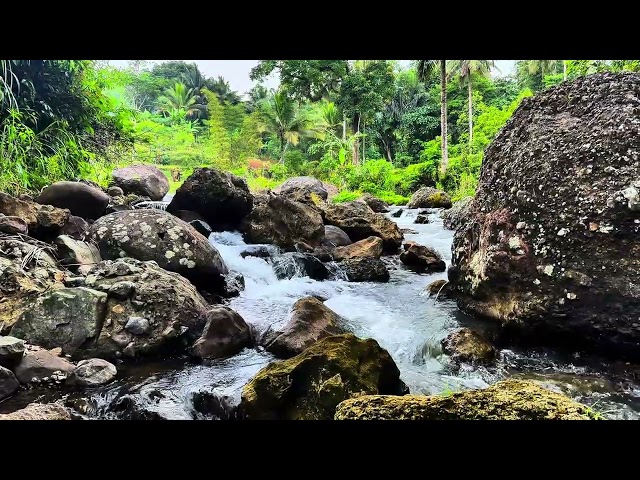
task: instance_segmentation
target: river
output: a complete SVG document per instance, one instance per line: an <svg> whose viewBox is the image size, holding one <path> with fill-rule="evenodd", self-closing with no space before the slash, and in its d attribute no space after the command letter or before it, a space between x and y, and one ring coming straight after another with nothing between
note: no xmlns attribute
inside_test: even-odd
<svg viewBox="0 0 640 480"><path fill-rule="evenodd" d="M430 298L424 290L431 281L447 277L446 273L416 274L400 263L397 256L386 257L391 275L389 283L353 283L342 280L318 281L303 276L278 281L271 265L261 258L239 256L246 246L238 232L223 232L210 235L210 241L220 252L228 266L244 275L246 287L240 296L228 303L260 334L270 327L275 328L285 323L294 302L303 296L318 295L326 298L326 305L346 319L345 327L361 338L373 338L392 355L400 370L402 379L414 394L430 394L484 387L499 380L514 376L542 381L549 388L568 395L602 413L606 418L635 419L640 417L640 387L634 366L542 350L501 350L496 366L475 368L463 365L459 370L453 367L441 350L440 341L455 328L466 326L482 329L487 327L460 312L452 300ZM275 358L266 351L246 349L232 358L197 365L181 359L119 367L118 380L109 385L80 393L36 389L21 393L0 404L0 410L8 411L35 400L48 401L64 396L75 405L82 405L84 418L140 418L197 419L225 417L216 407L203 408L202 398L216 398L215 405L238 405L242 388L254 374ZM417 210L405 209L399 218L390 217L402 228L414 229L416 234L405 234L405 238L436 249L450 265L453 232L444 229L437 211L429 213L429 224L413 224Z"/></svg>

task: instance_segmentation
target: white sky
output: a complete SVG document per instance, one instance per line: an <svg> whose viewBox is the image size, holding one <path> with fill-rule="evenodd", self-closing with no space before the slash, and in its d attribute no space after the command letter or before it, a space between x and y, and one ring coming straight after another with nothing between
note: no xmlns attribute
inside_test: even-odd
<svg viewBox="0 0 640 480"><path fill-rule="evenodd" d="M201 72L206 76L215 78L221 76L230 83L231 88L241 94L248 92L255 84L249 77L250 69L257 65L260 60L184 60L187 62L195 62L198 66ZM497 77L501 76L505 76L513 72L515 60L497 60L496 65L500 71L492 70L492 75ZM279 82L276 76L273 75L264 82L266 88L276 88ZM119 68L123 68L127 66L128 60L110 60L109 63L114 66ZM408 65L410 60L401 60L400 63L404 65ZM164 60L152 60L149 62L159 63Z"/></svg>

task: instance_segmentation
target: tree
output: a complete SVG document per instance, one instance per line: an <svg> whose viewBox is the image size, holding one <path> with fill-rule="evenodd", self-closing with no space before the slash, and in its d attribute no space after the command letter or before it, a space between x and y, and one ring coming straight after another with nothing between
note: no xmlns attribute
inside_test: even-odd
<svg viewBox="0 0 640 480"><path fill-rule="evenodd" d="M307 100L315 102L325 99L331 99L339 91L342 80L348 73L348 65L346 60L264 60L251 70L250 78L255 81L261 81L275 71L279 72L281 88L287 91L289 95L298 100Z"/></svg>
<svg viewBox="0 0 640 480"><path fill-rule="evenodd" d="M218 76L216 80L208 79L206 83L208 90L215 93L218 97L219 101L223 104L228 103L232 105L238 105L241 101L240 96L234 91L231 88L228 81L225 81L222 76Z"/></svg>
<svg viewBox="0 0 640 480"><path fill-rule="evenodd" d="M440 73L440 94L441 112L440 116L441 134L441 157L440 170L443 175L445 173L448 165L447 126L447 81L446 60L419 60L417 66L418 77L424 82L437 68Z"/></svg>
<svg viewBox="0 0 640 480"><path fill-rule="evenodd" d="M469 145L472 145L473 137L473 99L472 94L473 92L472 81L474 74L486 76L489 74L491 68L495 67L495 62L492 60L455 60L448 62L451 73L459 76L462 81L467 83L468 91L469 141Z"/></svg>
<svg viewBox="0 0 640 480"><path fill-rule="evenodd" d="M284 155L289 144L297 145L301 137L306 136L310 136L314 133L306 112L301 109L295 100L287 96L286 92L281 89L260 103L260 110L266 131L276 136L279 142L280 156L280 161L284 163Z"/></svg>
<svg viewBox="0 0 640 480"><path fill-rule="evenodd" d="M204 88L202 91L207 100L207 107L209 118L206 122L209 131L207 144L212 158L220 164L224 165L230 161L231 151L231 145L230 136L224 124L224 109L219 100L216 94Z"/></svg>
<svg viewBox="0 0 640 480"><path fill-rule="evenodd" d="M256 84L248 93L249 99L245 102L245 106L247 113L251 113L259 109L259 103L264 99L268 97L269 93L268 89L261 84Z"/></svg>
<svg viewBox="0 0 640 480"><path fill-rule="evenodd" d="M182 83L177 82L172 88L167 88L162 96L157 99L162 112L169 113L173 111L180 111L184 110L186 117L193 118L197 118L198 114L198 111L205 107L196 103L197 99L193 92L193 90L188 88Z"/></svg>

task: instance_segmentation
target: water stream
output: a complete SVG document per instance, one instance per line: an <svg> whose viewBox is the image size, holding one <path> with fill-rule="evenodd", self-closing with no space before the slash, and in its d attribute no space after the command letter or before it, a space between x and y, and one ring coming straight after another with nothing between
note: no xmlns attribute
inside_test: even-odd
<svg viewBox="0 0 640 480"><path fill-rule="evenodd" d="M446 273L416 274L400 263L397 256L386 258L392 276L388 283L352 283L342 280L318 281L302 276L278 281L270 262L264 259L239 255L247 246L238 232L213 233L209 240L220 252L228 266L244 275L246 287L240 296L228 302L260 334L285 323L294 302L303 296L316 295L326 298L326 305L346 319L348 329L361 338L372 337L387 349L398 365L403 380L414 394L433 394L464 389L485 387L499 380L513 376L543 381L546 386L592 406L609 418L634 419L640 417L640 386L632 366L607 363L597 359L545 351L502 350L496 366L475 368L466 365L457 370L442 353L439 341L460 325L487 328L460 312L453 301L429 298L423 289L434 280L446 277ZM223 413L217 413L217 404L237 405L242 388L254 374L275 359L269 352L247 349L232 358L195 365L183 359L119 367L119 379L108 386L69 395L82 408L85 418L146 418L191 419L226 417ZM402 228L410 228L418 233L405 234L405 238L436 249L449 265L453 232L444 229L436 210L429 214L430 224L413 224L417 210L403 209L402 216L393 219ZM61 396L64 392L32 390L18 395L0 404L0 411L34 400L48 400ZM213 408L205 399L216 398Z"/></svg>

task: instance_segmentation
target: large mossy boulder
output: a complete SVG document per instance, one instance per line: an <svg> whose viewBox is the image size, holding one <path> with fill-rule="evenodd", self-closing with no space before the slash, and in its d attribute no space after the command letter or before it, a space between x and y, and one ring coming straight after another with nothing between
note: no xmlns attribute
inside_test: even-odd
<svg viewBox="0 0 640 480"><path fill-rule="evenodd" d="M111 260L124 257L130 257L138 260L147 261L154 260L161 268L178 273L190 280L197 286L212 291L222 291L224 286L223 275L227 274L228 270L218 251L198 232L190 225L168 213L154 209L143 209L113 213L101 218L91 226L91 238L98 246L102 258Z"/></svg>
<svg viewBox="0 0 640 480"><path fill-rule="evenodd" d="M368 395L347 400L338 405L335 416L336 420L586 420L595 419L596 415L586 406L578 403L563 395L549 391L532 382L515 380L505 380L484 389L466 391L444 396L415 396Z"/></svg>
<svg viewBox="0 0 640 480"><path fill-rule="evenodd" d="M288 250L294 250L297 243L304 243L312 247L319 246L324 239L324 225L320 212L312 206L299 202L291 200L285 196L268 193L256 195L252 212L245 219L241 227L246 241L252 243L264 243L273 244Z"/></svg>
<svg viewBox="0 0 640 480"><path fill-rule="evenodd" d="M106 208L109 203L110 197L100 189L86 183L69 181L60 181L52 184L45 188L35 200L38 204L49 205L62 209L68 209L72 215L87 219L94 220L105 214Z"/></svg>
<svg viewBox="0 0 640 480"><path fill-rule="evenodd" d="M408 392L406 386L400 379L400 373L391 356L372 339L362 340L351 334L345 334L325 338L315 343L300 354L287 360L273 362L259 372L243 389L240 410L242 417L248 419L307 419L328 420L334 417L336 407L341 401L359 394L381 394L402 395Z"/></svg>
<svg viewBox="0 0 640 480"><path fill-rule="evenodd" d="M162 200L169 190L169 183L165 174L158 168L152 165L147 165L139 164L117 169L112 172L112 184L117 187L120 187L124 194L134 194L148 197L154 201L158 201Z"/></svg>
<svg viewBox="0 0 640 480"><path fill-rule="evenodd" d="M365 239L371 236L376 236L382 238L384 250L391 253L395 253L402 244L403 236L397 224L382 214L374 212L366 203L357 201L326 205L324 209L325 223L329 225L334 225L346 232L352 241L356 241Z"/></svg>
<svg viewBox="0 0 640 480"><path fill-rule="evenodd" d="M451 208L452 202L448 194L440 190L438 190L432 187L422 187L413 194L407 206L409 208Z"/></svg>
<svg viewBox="0 0 640 480"><path fill-rule="evenodd" d="M640 108L640 73L604 73L591 75L558 85L525 99L486 151L476 196L469 206L469 218L455 233L449 278L456 291L459 306L468 313L498 323L509 337L530 343L551 344L573 349L590 349L617 357L640 360L640 246L638 230L640 221L640 136L638 132L638 112Z"/></svg>
<svg viewBox="0 0 640 480"><path fill-rule="evenodd" d="M475 331L468 328L461 328L452 332L441 342L444 352L451 357L453 361L474 364L487 364L492 362L496 356L496 350L484 337Z"/></svg>
<svg viewBox="0 0 640 480"><path fill-rule="evenodd" d="M252 210L253 199L245 180L230 173L212 168L199 168L194 171L177 190L171 202L167 208L168 212L172 213L182 210L188 210L200 214L214 230L224 230L237 228L243 219Z"/></svg>

